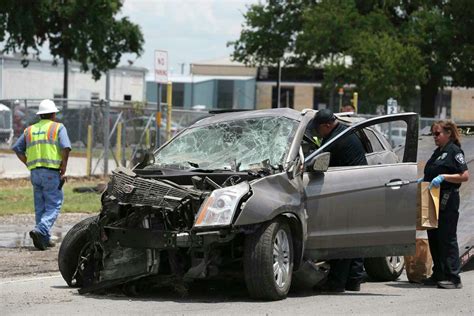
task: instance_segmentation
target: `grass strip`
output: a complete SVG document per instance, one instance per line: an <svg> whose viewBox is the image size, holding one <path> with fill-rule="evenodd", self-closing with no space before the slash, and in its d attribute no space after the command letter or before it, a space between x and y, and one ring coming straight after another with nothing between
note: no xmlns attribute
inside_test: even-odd
<svg viewBox="0 0 474 316"><path fill-rule="evenodd" d="M17 187L6 187L0 188L0 216L18 214L26 214L30 213L34 214L34 206L33 189L31 183L25 182L25 184ZM81 183L70 184L66 183L63 188L64 194L64 201L61 212L64 213L74 213L78 212L91 213L97 213L100 209L100 194L94 193L73 193L73 187L81 187L88 186L95 187L97 183L91 182L83 182Z"/></svg>

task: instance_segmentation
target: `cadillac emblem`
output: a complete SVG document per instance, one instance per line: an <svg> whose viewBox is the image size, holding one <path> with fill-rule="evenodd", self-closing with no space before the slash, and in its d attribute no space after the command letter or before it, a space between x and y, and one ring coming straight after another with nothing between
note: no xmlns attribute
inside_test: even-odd
<svg viewBox="0 0 474 316"><path fill-rule="evenodd" d="M123 190L125 194L131 194L135 188L133 185L127 184L123 186Z"/></svg>

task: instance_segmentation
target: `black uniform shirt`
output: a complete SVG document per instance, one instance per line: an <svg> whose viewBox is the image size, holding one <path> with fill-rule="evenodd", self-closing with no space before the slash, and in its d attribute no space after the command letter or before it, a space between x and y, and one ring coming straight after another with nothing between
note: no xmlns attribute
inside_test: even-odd
<svg viewBox="0 0 474 316"><path fill-rule="evenodd" d="M462 149L451 141L442 148L437 148L432 155L426 164L424 171L424 181L432 181L437 176L441 174L460 174L468 169ZM458 188L462 185L459 183L454 183L443 181L441 184L441 189L447 189Z"/></svg>
<svg viewBox="0 0 474 316"><path fill-rule="evenodd" d="M328 147L327 151L331 153L330 164L331 167L338 166L347 166L366 165L368 164L365 155L365 150L362 143L358 137L358 136L352 133L352 134L344 136ZM323 139L322 144L323 145L340 133L344 131L347 127L340 123L331 131L331 132L327 137Z"/></svg>

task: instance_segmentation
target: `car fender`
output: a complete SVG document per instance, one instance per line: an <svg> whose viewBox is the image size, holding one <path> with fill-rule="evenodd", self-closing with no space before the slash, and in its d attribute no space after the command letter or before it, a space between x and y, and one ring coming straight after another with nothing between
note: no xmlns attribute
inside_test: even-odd
<svg viewBox="0 0 474 316"><path fill-rule="evenodd" d="M242 205L242 209L234 222L234 226L238 226L253 225L266 222L280 216L288 217L290 226L295 233L295 245L297 249L295 252L295 270L299 266L304 249L304 245L307 238L307 215L304 201L304 193L301 188L302 182L297 178L289 181L286 171L278 174L272 175L255 181L250 183L252 194L250 198Z"/></svg>

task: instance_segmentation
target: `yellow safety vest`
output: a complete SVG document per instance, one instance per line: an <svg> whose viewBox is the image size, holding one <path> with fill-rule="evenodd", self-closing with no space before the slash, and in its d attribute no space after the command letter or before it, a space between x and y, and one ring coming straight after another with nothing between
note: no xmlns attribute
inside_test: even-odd
<svg viewBox="0 0 474 316"><path fill-rule="evenodd" d="M50 120L43 119L25 129L24 134L26 142L27 169L31 170L38 167L43 167L59 169L61 164L62 158L59 145L58 133L61 126L61 124Z"/></svg>

